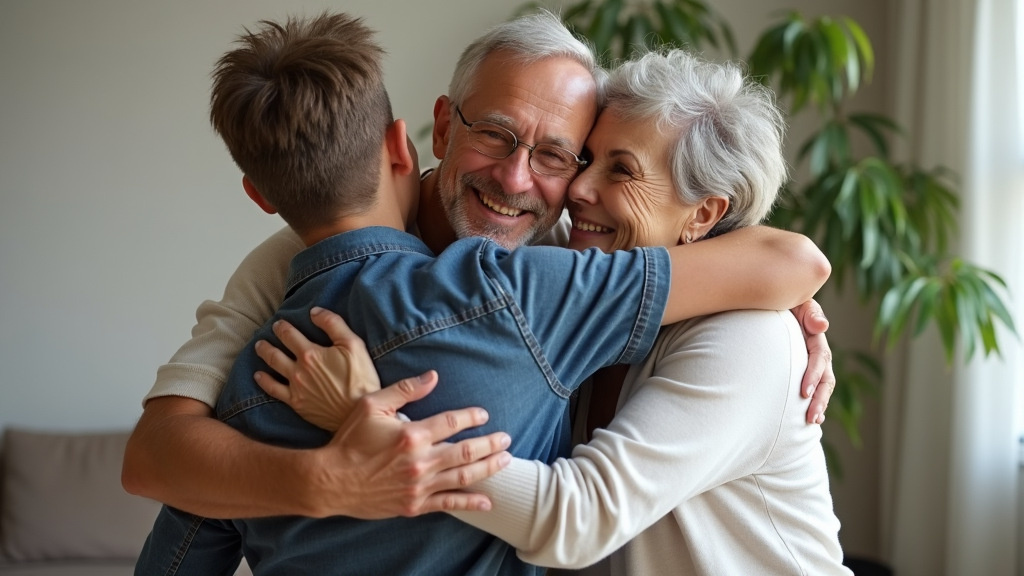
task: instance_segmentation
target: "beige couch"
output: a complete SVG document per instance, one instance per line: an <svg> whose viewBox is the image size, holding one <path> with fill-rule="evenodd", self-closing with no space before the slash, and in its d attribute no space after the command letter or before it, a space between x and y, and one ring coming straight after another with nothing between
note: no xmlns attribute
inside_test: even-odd
<svg viewBox="0 0 1024 576"><path fill-rule="evenodd" d="M73 434L9 429L4 432L0 458L0 576L119 576L132 574L135 561L159 509L157 502L127 494L121 487L120 472L128 432ZM238 574L252 574L243 565Z"/></svg>

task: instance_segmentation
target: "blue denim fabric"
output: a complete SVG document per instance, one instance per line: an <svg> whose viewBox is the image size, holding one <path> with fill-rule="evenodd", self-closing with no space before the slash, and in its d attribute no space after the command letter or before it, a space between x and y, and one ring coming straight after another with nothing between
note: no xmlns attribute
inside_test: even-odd
<svg viewBox="0 0 1024 576"><path fill-rule="evenodd" d="M331 237L300 253L292 262L286 299L276 316L253 337L277 343L269 325L283 317L315 340L330 344L309 320L308 310L314 305L336 310L365 341L384 384L436 368L441 382L430 396L402 409L413 421L450 409L483 405L490 414L488 425L459 434L455 439L503 430L512 436L511 453L518 457L548 462L569 452L568 398L584 378L602 366L642 361L655 340L668 293L670 264L664 249L640 249L608 255L592 250L581 253L559 248L529 247L510 252L485 239L461 239L435 258L417 238L388 228L371 228ZM322 519L275 517L231 522L241 535L244 554L256 574L479 575L543 574L543 570L522 563L508 544L442 513L413 518L365 521L342 517ZM267 396L252 380L256 369L269 370L248 345L237 360L217 404L217 416L255 440L294 447L318 447L328 442L330 434L300 419L291 409ZM178 572L168 572L165 565L147 565L141 574L210 574L209 566L221 566L216 549L227 523L205 522L190 532L180 528L188 523L162 517L183 514L165 506L147 545L147 558L160 558L149 548L189 549L184 558L175 558Z"/></svg>

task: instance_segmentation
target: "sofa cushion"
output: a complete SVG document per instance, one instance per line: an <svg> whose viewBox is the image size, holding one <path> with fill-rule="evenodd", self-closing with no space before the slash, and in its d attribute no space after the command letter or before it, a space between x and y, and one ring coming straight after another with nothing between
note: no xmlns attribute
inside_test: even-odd
<svg viewBox="0 0 1024 576"><path fill-rule="evenodd" d="M0 497L0 546L9 561L33 561L78 558L87 559L136 558L159 510L159 503L127 494L121 486L120 473L128 432L76 434L68 433L43 433L9 428L4 435L2 493Z"/></svg>

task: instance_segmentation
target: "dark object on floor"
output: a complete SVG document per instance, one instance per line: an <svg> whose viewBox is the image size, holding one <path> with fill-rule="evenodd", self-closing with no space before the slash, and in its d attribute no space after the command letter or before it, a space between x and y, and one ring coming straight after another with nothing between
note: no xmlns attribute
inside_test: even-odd
<svg viewBox="0 0 1024 576"><path fill-rule="evenodd" d="M855 576L893 576L892 569L876 561L861 558L851 557L844 558L843 564L852 570Z"/></svg>

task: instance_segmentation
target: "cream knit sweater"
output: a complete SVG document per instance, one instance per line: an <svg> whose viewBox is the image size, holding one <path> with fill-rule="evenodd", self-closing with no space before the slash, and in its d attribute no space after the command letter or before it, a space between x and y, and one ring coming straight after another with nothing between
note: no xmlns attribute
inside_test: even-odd
<svg viewBox="0 0 1024 576"><path fill-rule="evenodd" d="M645 364L631 368L618 401L617 414L606 430L596 430L592 442L575 447L571 459L560 459L550 466L519 460L481 486L496 505L491 513L456 513L462 519L495 534L517 547L523 559L540 565L579 568L606 559L585 574L646 575L823 575L851 573L841 565L842 557L818 426L804 423L808 400L800 397L799 386L807 361L804 339L795 318L789 312L737 311L692 320L665 328Z"/></svg>

